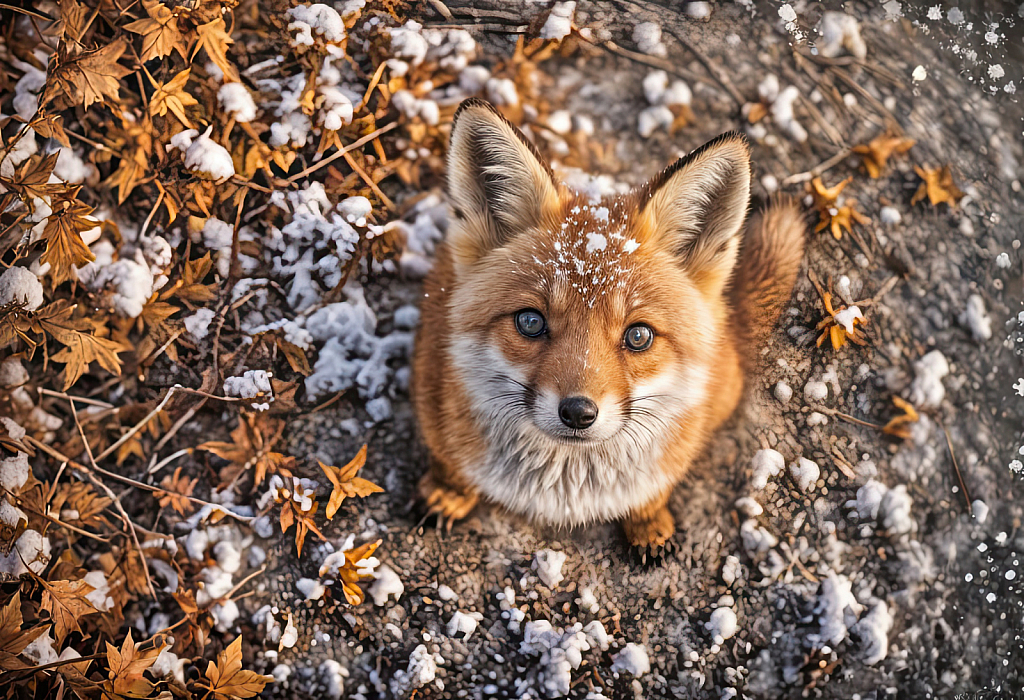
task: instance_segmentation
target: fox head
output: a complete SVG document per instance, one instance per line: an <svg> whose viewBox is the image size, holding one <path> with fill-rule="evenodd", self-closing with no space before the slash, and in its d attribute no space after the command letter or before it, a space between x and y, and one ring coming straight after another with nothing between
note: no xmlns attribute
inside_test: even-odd
<svg viewBox="0 0 1024 700"><path fill-rule="evenodd" d="M490 471L477 480L495 480L494 489L509 489L502 501L528 500L543 488L579 489L587 481L616 480L616 469L641 469L652 463L667 432L686 429L686 416L705 403L728 312L725 291L734 268L748 206L750 172L748 147L740 135L726 134L687 155L630 195L597 200L559 184L533 145L487 103L476 99L463 102L453 121L448 167L453 218L448 236L455 281L449 292L450 355L471 406L467 407L488 438ZM584 522L588 513L559 519Z"/></svg>

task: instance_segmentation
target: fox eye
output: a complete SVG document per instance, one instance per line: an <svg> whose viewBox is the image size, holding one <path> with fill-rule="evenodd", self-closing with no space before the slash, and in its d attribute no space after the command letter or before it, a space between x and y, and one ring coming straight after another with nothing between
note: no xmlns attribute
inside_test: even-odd
<svg viewBox="0 0 1024 700"><path fill-rule="evenodd" d="M652 345L654 337L654 331L648 326L644 324L634 324L627 329L624 336L624 340L626 347L633 351L638 352L645 351Z"/></svg>
<svg viewBox="0 0 1024 700"><path fill-rule="evenodd" d="M546 323L542 314L534 309L525 309L516 313L515 318L515 325L520 334L527 337L532 338L538 337L544 333L546 329Z"/></svg>
<svg viewBox="0 0 1024 700"><path fill-rule="evenodd" d="M521 311L517 311L515 315L515 326L517 331L527 338L536 338L544 334L548 329L548 325L544 320L544 316L536 309L524 309Z"/></svg>

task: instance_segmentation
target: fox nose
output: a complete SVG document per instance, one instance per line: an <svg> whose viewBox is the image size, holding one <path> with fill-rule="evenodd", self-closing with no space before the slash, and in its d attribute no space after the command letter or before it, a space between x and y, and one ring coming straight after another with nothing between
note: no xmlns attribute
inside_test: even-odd
<svg viewBox="0 0 1024 700"><path fill-rule="evenodd" d="M559 405L559 416L561 420L567 427L575 429L586 429L595 422L598 415L598 405L588 398L576 396L563 399Z"/></svg>

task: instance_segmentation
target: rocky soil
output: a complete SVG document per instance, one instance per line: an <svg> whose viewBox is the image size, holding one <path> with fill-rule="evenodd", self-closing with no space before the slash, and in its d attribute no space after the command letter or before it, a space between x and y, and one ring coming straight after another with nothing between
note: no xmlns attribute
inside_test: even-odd
<svg viewBox="0 0 1024 700"><path fill-rule="evenodd" d="M655 565L636 563L614 524L566 532L543 531L485 506L447 533L424 521L413 503L415 482L426 466L407 395L395 396L393 419L364 432L361 403L345 400L289 423L290 453L341 465L368 439L370 458L363 475L386 488L324 529L331 540L384 538L378 555L405 588L400 596L354 608L305 599L296 582L316 576L326 550L311 539L297 562L290 536L266 542L269 568L241 604L244 620L266 604L292 616L299 637L294 648L263 653L256 663L279 678L267 691L279 697L322 697L343 676L345 697L722 698L843 698L1024 697L1021 477L1008 468L1021 444L1023 401L1012 388L1021 372L1021 194L1021 105L1006 91L991 92L986 61L973 64L951 45L972 46L974 34L912 7L895 20L874 3L846 3L868 48L865 64L813 56L793 33L811 33L826 3L794 4L800 20L787 30L776 3L716 5L706 21L644 2L579 2L574 21L634 53L633 26L646 20L661 23L670 66L692 87L692 122L671 135L662 128L645 140L637 134L637 113L649 106L641 83L654 67L604 49L541 63L540 87L553 108L593 118L593 141L610 145L590 166L627 184L637 184L680 155L727 129L751 129L756 197L765 198L774 187L802 196L804 183L782 184L896 124L917 144L874 181L858 169L858 157L839 158L823 177L828 186L854 174L846 192L872 221L858 228L860 241L820 234L809 245L805 266L867 316L868 346L816 347L814 327L825 312L810 280L802 275L789 310L763 354L763 370L750 379L748 399L671 502L679 527L677 551ZM425 22L487 24L478 35L497 59L514 48L508 24L527 23L545 9L535 3L475 3L475 16L449 2L454 20L444 20L427 4L419 10ZM756 128L745 125L739 100L754 101L768 73L800 91L794 113L810 136L801 144L770 117ZM948 165L966 196L959 208L910 202L920 181L912 165ZM368 297L386 329L392 311L418 297L416 281L369 280ZM905 442L875 428L899 414L891 397L908 397L922 413ZM764 479L754 455L767 447L798 467ZM964 6L969 21L1001 22L993 8ZM806 475L798 458L814 461L820 476ZM912 79L918 65L928 77Z"/></svg>

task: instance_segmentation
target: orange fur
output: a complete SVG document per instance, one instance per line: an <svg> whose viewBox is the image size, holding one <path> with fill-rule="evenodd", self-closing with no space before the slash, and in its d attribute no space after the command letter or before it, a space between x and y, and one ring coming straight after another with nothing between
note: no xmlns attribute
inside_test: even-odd
<svg viewBox="0 0 1024 700"><path fill-rule="evenodd" d="M594 201L559 184L527 140L485 102L470 99L459 109L453 127L448 169L454 221L424 287L413 365L413 397L421 432L433 458L420 490L434 512L452 520L465 516L481 496L540 521L570 526L603 519L622 519L632 545L663 546L675 528L666 504L672 489L703 450L710 435L732 414L742 394L744 359L755 354L788 297L802 256L804 227L796 204L777 200L743 231L749 196L749 154L742 136L725 135L694 152L630 195ZM561 399L586 396L599 408L597 421L579 431L558 418ZM548 333L529 339L516 330L516 313L533 308L543 315ZM624 344L624 332L638 322L655 331L650 348L636 353Z"/></svg>

